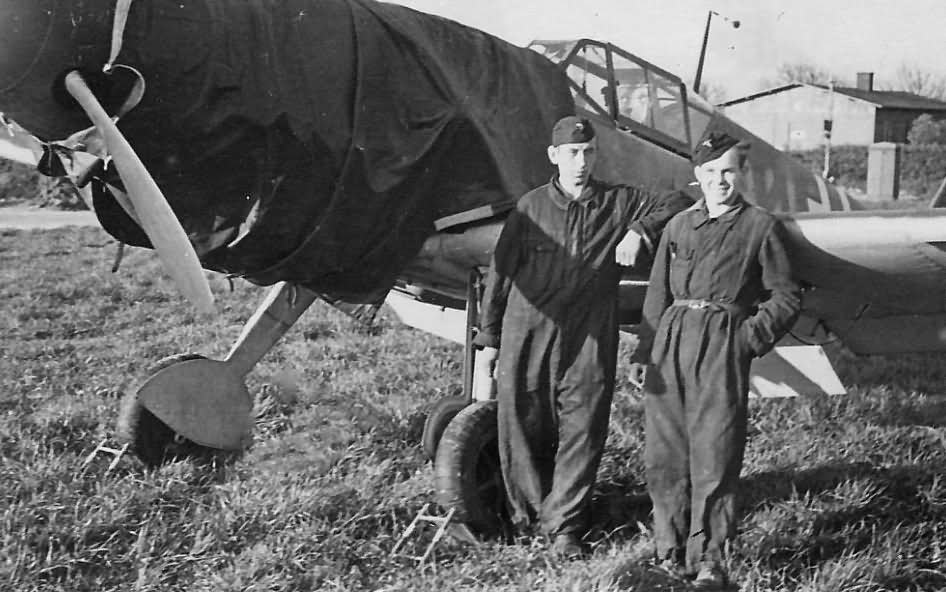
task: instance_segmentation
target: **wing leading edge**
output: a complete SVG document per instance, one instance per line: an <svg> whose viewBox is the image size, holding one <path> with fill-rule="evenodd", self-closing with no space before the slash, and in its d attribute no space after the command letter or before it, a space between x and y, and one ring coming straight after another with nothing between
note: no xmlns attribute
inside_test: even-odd
<svg viewBox="0 0 946 592"><path fill-rule="evenodd" d="M806 289L803 307L805 315L822 323L856 353L897 353L946 349L946 212L935 210L915 211L875 211L822 214L802 214L785 220L795 269Z"/></svg>

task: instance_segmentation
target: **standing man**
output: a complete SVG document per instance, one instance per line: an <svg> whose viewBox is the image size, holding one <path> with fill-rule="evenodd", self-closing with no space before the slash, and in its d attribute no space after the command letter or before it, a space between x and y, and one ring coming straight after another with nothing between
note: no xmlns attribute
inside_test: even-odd
<svg viewBox="0 0 946 592"><path fill-rule="evenodd" d="M497 373L499 446L502 472L514 524L522 528L538 520L541 531L550 537L554 553L575 557L583 552L581 541L590 524L590 498L606 437L615 378L618 335L616 312L620 264L633 265L642 251L657 243L658 234L670 217L693 202L682 192L658 199L634 187L605 185L591 177L597 154L595 131L589 120L569 115L555 123L547 155L559 172L550 182L524 195L506 221L495 251L483 301L482 325L474 343L484 348L477 358Z"/></svg>
<svg viewBox="0 0 946 592"><path fill-rule="evenodd" d="M737 520L736 493L746 440L748 376L751 359L766 354L793 324L799 312L800 290L792 276L782 224L767 211L746 202L740 191L744 176L748 148L729 135L713 132L695 149L692 161L704 198L671 220L658 247L645 300L639 345L633 357L632 379L645 380L646 479L653 506L657 558L663 566L678 574L697 575L697 585L709 588L725 586L724 543L735 535ZM642 362L651 362L645 374Z"/></svg>

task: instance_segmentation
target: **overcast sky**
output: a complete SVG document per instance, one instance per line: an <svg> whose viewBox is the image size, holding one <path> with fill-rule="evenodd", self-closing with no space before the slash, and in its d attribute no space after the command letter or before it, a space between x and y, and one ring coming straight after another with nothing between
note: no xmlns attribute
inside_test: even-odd
<svg viewBox="0 0 946 592"><path fill-rule="evenodd" d="M395 0L399 4L444 16L500 37L521 46L534 39L562 39L589 37L611 42L680 76L688 84L692 84L709 9L742 23L737 30L720 18L713 16L703 76L703 82L726 87L727 98L735 98L763 88L763 80L774 78L778 64L800 62L812 63L839 76L843 82L853 83L857 71L874 72L876 86L896 83L896 70L903 63L946 77L946 0L540 0Z"/></svg>

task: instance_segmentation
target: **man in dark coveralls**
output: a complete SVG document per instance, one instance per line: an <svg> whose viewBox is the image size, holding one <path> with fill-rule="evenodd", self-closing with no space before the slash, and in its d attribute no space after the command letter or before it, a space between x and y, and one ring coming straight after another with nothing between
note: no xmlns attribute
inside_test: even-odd
<svg viewBox="0 0 946 592"><path fill-rule="evenodd" d="M664 567L679 575L697 575L697 585L707 588L722 587L727 579L722 564L725 542L734 536L737 520L736 494L746 440L748 377L751 359L766 354L791 327L799 313L800 293L791 271L781 223L767 211L746 202L740 191L748 148L729 135L714 132L696 147L692 159L704 198L672 219L662 236L653 265L643 311L639 345L633 356L632 378L645 380L646 479L653 506L657 558ZM642 362L651 362L644 373Z"/></svg>
<svg viewBox="0 0 946 592"><path fill-rule="evenodd" d="M569 116L556 123L547 155L559 172L550 182L524 195L506 221L496 248L484 295L481 325L475 343L484 348L477 362L494 368L497 380L499 446L502 471L514 525L525 527L537 520L541 531L550 537L554 553L575 557L583 552L581 541L590 524L590 498L607 433L615 377L618 336L616 309L620 264L631 265L642 251L657 242L660 230L673 215L693 202L686 194L673 193L660 199L632 186L609 186L590 177L596 160L595 130L587 119Z"/></svg>

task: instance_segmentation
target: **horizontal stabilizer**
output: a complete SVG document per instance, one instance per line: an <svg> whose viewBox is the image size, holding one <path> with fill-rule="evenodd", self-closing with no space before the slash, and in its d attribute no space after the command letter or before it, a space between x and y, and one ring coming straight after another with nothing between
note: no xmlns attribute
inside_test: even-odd
<svg viewBox="0 0 946 592"><path fill-rule="evenodd" d="M769 353L753 362L750 372L750 397L773 398L803 396L838 395L847 393L822 347L813 345L803 346L777 346Z"/></svg>
<svg viewBox="0 0 946 592"><path fill-rule="evenodd" d="M753 362L750 372L750 396L766 398L805 396L838 395L847 393L821 346L777 346L769 353ZM459 344L465 344L465 311L420 302L407 295L392 290L386 300L400 320L407 325Z"/></svg>

